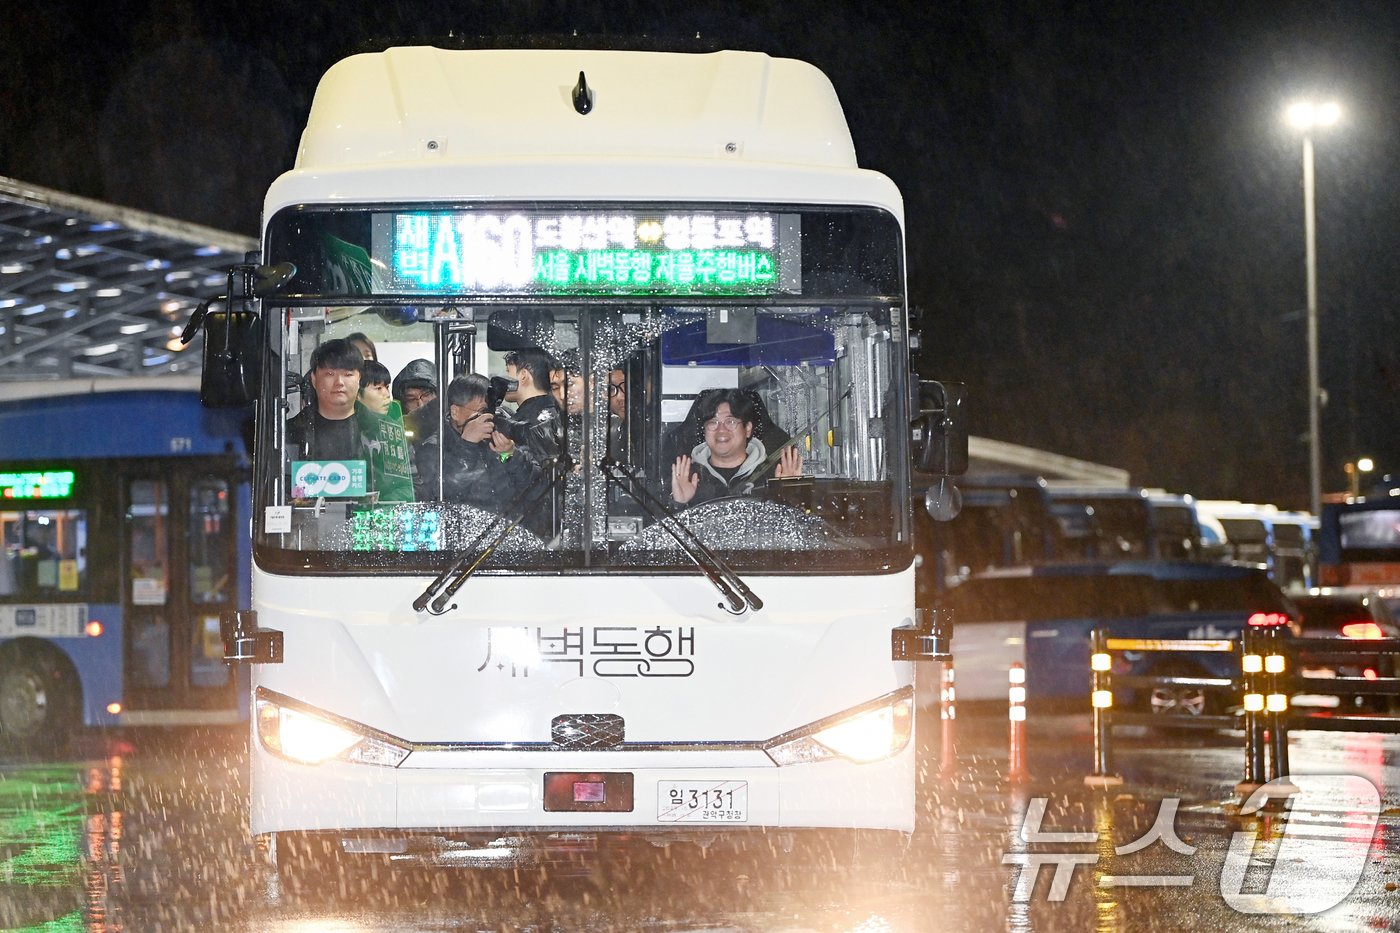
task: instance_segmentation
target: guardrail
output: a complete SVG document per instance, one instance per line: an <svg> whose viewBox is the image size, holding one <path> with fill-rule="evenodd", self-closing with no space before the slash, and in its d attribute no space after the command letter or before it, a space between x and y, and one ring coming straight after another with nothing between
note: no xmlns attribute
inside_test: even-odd
<svg viewBox="0 0 1400 933"><path fill-rule="evenodd" d="M1243 730L1245 741L1245 770L1237 790L1245 796L1266 783L1288 774L1288 732L1297 730L1364 731L1400 734L1400 715L1390 714L1322 715L1301 713L1290 706L1290 696L1307 691L1345 697L1383 697L1393 701L1400 697L1400 639L1364 640L1292 637L1282 624L1246 627L1238 637L1227 639L1148 639L1113 636L1103 629L1093 631L1091 652L1094 768L1084 781L1090 786L1109 786L1123 782L1112 766L1112 731L1117 726L1136 725ZM1164 685L1187 686L1228 691L1234 700L1229 714L1174 716L1116 709L1114 687L1151 688ZM1232 678L1114 674L1113 653L1125 651L1145 653L1231 653L1239 656L1238 674ZM1388 676L1304 678L1299 662L1338 661L1356 664L1381 657L1390 658Z"/></svg>

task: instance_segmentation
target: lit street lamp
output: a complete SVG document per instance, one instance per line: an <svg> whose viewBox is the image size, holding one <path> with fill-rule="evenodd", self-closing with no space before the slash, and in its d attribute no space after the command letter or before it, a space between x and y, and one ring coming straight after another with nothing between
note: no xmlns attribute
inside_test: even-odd
<svg viewBox="0 0 1400 933"><path fill-rule="evenodd" d="M1321 497L1320 390L1319 381L1315 227L1314 161L1311 133L1314 127L1331 126L1340 118L1340 106L1334 102L1315 104L1311 102L1296 102L1288 107L1287 118L1291 124L1302 131L1305 214L1307 312L1308 399L1309 409L1309 470L1311 511L1315 515L1320 513Z"/></svg>
<svg viewBox="0 0 1400 933"><path fill-rule="evenodd" d="M1364 473L1371 473L1374 469L1374 461L1369 457L1360 457L1356 461L1344 463L1344 470L1348 479L1348 493L1350 498L1354 500L1360 496L1360 476Z"/></svg>

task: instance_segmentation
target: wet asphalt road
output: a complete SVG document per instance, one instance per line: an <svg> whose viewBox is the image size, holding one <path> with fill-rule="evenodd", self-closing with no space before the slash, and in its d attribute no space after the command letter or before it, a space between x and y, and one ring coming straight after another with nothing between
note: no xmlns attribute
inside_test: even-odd
<svg viewBox="0 0 1400 933"><path fill-rule="evenodd" d="M1024 781L1010 781L1004 710L963 711L955 737L956 766L942 767L937 720L920 722L927 767L918 834L906 849L870 845L850 854L817 846L776 857L766 850L721 858L679 848L632 850L584 860L592 873L578 878L535 872L347 868L312 891L280 889L245 834L245 743L241 731L193 731L86 736L60 761L0 761L0 930L493 931L637 930L780 931L1388 930L1400 925L1400 767L1400 736L1294 732L1290 755L1300 792L1289 809L1241 814L1235 787L1243 772L1242 737L1229 732L1137 733L1118 740L1114 764L1126 783L1106 790L1083 786L1093 758L1088 715L1031 715Z"/></svg>

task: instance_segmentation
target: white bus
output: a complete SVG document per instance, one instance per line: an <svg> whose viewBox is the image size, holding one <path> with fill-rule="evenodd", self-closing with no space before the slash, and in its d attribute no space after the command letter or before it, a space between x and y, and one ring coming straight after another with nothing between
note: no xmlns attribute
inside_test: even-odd
<svg viewBox="0 0 1400 933"><path fill-rule="evenodd" d="M677 54L591 51L450 51L420 46L349 57L321 79L295 165L266 195L261 263L244 267L226 304L206 316L206 402L258 395L251 605L224 618L228 658L252 664L251 829L282 868L322 850L469 865L507 864L641 834L654 843L824 829L912 832L915 820L914 661L935 651L929 620L915 609L909 484L911 452L925 472L960 473L967 459L961 388L910 379L901 196L886 177L860 168L832 84L813 66L754 53ZM557 455L527 452L531 485L495 502L469 504L424 481L425 457L450 457L424 438L459 426L444 387L466 373L505 377L510 353L533 347L579 364L583 411L562 418ZM306 405L312 355L330 339L365 335L392 373L429 361L438 399L404 419L417 479L411 494L373 488L383 463L303 459L285 427ZM740 391L754 413L729 427L753 433L769 470L789 444L802 454L801 474L686 508L673 499L672 466L707 437L695 414L713 388ZM952 512L949 486L930 511Z"/></svg>

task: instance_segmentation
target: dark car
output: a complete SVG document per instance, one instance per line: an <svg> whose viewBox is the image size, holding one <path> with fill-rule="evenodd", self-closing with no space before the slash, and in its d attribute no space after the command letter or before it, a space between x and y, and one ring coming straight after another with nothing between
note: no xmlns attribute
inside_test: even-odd
<svg viewBox="0 0 1400 933"><path fill-rule="evenodd" d="M1116 563L1071 563L990 571L975 575L946 594L940 604L954 611L953 656L959 700L1006 700L1009 667L1017 661L1025 666L1028 701L1073 700L1088 704L1091 676L1089 663L1091 634L1098 627L1118 636L1172 639L1228 639L1238 634L1256 613L1295 618L1298 611L1260 566L1169 561L1132 561ZM1123 652L1117 669L1120 673L1169 674L1186 677L1234 678L1240 662L1237 653ZM1160 713L1191 715L1223 711L1234 702L1224 693L1209 693L1199 686L1165 685L1148 692L1120 691L1119 702ZM934 699L926 690L920 700L930 704Z"/></svg>
<svg viewBox="0 0 1400 933"><path fill-rule="evenodd" d="M1387 602L1378 596L1360 593L1331 593L1323 595L1294 596L1293 600L1299 609L1301 634L1305 637L1345 639L1360 642L1384 638L1400 638L1400 629ZM1368 678L1394 676L1394 660L1388 655L1361 655L1354 659L1310 658L1304 651L1299 661L1299 670L1303 678L1320 680L1338 677L1357 677ZM1309 690L1294 697L1293 704L1301 706L1336 707L1353 706L1359 708L1381 706L1379 697L1338 697L1327 692L1320 683L1317 691Z"/></svg>

